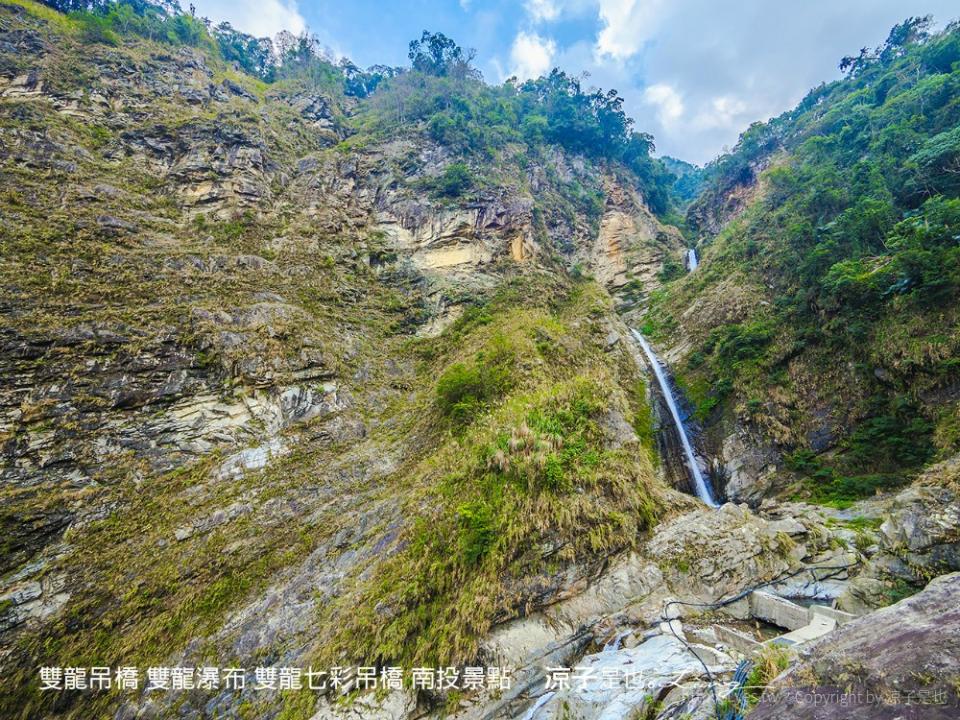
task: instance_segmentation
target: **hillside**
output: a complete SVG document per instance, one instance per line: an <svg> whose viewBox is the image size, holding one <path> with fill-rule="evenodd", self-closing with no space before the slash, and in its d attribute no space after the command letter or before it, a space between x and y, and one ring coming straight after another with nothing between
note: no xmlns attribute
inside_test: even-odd
<svg viewBox="0 0 960 720"><path fill-rule="evenodd" d="M847 78L812 90L795 109L746 131L735 149L706 168L707 185L687 213L687 225L696 236L703 256L700 271L672 282L644 317L649 335L672 347L668 354L714 445L713 455L724 458L754 443L763 459L787 470L764 478L735 478L731 495L753 500L778 491L821 502L846 503L904 483L926 464L958 452L960 382L956 362L960 340L957 311L960 282L960 187L957 183L960 35L956 24L931 37L921 19L896 26L884 46L846 60Z"/></svg>
<svg viewBox="0 0 960 720"><path fill-rule="evenodd" d="M43 591L13 615L5 667L23 691L4 700L4 713L39 714L34 665L53 649L78 663L156 664L179 652L198 661L214 649L248 658L287 649L304 662L343 650L347 657L454 663L468 658L491 623L550 600L567 574L587 574L613 552L632 546L665 505L649 452L650 411L639 367L616 337L625 331L603 289L564 270L592 263L594 235L606 215L656 230L656 236L621 237L657 261L682 249L624 182L634 171L577 153L575 145L598 142L571 132L568 151L538 138L554 128L534 105L551 101L548 89L530 90L532 140L444 111L393 117L394 96L426 95L439 106L456 93L471 112L497 112L498 94L475 79L412 74L368 102L342 93L335 68L312 56L272 84L240 73L202 43L159 43L134 34L98 41L82 23L29 3L3 6L3 314L4 572ZM463 152L458 126L485 134L482 151ZM89 717L90 708L63 706L56 712ZM316 566L331 579L316 596ZM94 708L118 702L104 695Z"/></svg>
<svg viewBox="0 0 960 720"><path fill-rule="evenodd" d="M885 47L850 60L848 77L814 91L795 110L746 132L735 150L703 169L655 154L654 139L629 120L618 92L598 90L558 69L529 82L484 83L466 50L428 31L410 44L410 66L361 68L325 57L310 34L260 39L140 0L79 5L4 0L0 7L0 579L0 716L14 718L266 718L270 719L711 718L727 707L714 690L745 660L759 685L807 661L766 641L795 630L764 615L762 590L788 600L801 628L870 622L876 608L898 603L924 640L897 683L956 685L960 655L923 625L945 605L955 578L930 579L960 569L958 294L960 28L929 36L922 21L896 27ZM649 674L649 685L546 689L547 667L580 664ZM47 687L54 669L138 669L134 687ZM436 668L436 685L363 684L399 668ZM659 384L634 330L650 338L677 387ZM695 465L707 475L723 507L704 506L689 475ZM463 684L469 670L514 676L514 685ZM322 668L323 690L299 683L307 668ZM211 669L239 668L247 684L231 685ZM675 424L668 407L674 397L693 417ZM690 246L700 250L701 266L688 273ZM881 668L869 689L891 688ZM688 432L697 457L680 450ZM929 671L933 651L947 660Z"/></svg>

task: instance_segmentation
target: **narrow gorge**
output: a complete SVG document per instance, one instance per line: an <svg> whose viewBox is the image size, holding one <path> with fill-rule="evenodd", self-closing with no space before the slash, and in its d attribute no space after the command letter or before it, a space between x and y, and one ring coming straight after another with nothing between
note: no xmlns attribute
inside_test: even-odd
<svg viewBox="0 0 960 720"><path fill-rule="evenodd" d="M713 491L704 476L700 461L695 454L684 420L680 414L674 388L667 378L660 361L643 335L636 330L630 331L643 350L664 402L667 406L672 423L683 450L683 459L688 469L696 496L710 507L718 507ZM696 267L695 254L691 254L691 269Z"/></svg>
<svg viewBox="0 0 960 720"><path fill-rule="evenodd" d="M325 53L309 32L260 39L150 0L73 3L0 0L0 666L2 719L468 720L873 720L958 718L960 692L960 26L911 17L780 116L745 127L738 143L702 168L657 154L653 137L626 114L623 97L558 68L527 80L484 81L473 54L443 34L426 32L409 44L409 65L362 67Z"/></svg>

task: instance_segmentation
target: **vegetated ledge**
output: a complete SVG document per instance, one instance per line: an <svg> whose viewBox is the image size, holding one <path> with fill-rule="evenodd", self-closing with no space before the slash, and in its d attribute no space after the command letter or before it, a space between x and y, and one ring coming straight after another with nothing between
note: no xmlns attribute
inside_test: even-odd
<svg viewBox="0 0 960 720"><path fill-rule="evenodd" d="M479 641L493 625L551 600L573 573L582 574L611 554L632 546L660 512L655 475L648 448L642 445L629 421L643 428L649 409L631 387L641 381L636 367L622 350L608 348L610 301L595 285L583 281L557 296L553 306L492 302L493 307L465 315L429 349L424 372L438 378L435 419L438 442L405 476L402 494L410 522L394 541L383 563L360 582L355 592L328 606L322 625L332 631L321 645L320 656L330 661L360 658L449 665L474 659Z"/></svg>

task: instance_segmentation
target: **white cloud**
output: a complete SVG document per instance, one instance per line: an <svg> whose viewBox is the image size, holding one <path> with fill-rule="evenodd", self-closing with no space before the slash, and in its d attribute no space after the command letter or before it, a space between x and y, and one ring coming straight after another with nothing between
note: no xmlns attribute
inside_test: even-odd
<svg viewBox="0 0 960 720"><path fill-rule="evenodd" d="M636 54L653 35L659 23L664 5L663 0L599 0L599 17L603 26L597 37L596 52L598 58L608 57L617 60L625 60Z"/></svg>
<svg viewBox="0 0 960 720"><path fill-rule="evenodd" d="M515 38L511 50L511 73L521 80L538 77L550 71L553 66L553 59L556 52L556 44L552 39L544 38L537 34L520 31Z"/></svg>
<svg viewBox="0 0 960 720"><path fill-rule="evenodd" d="M259 37L266 36L273 36L281 30L288 30L296 34L306 29L307 24L300 12L297 0L194 0L198 15L208 17L215 23L228 20L234 28Z"/></svg>
<svg viewBox="0 0 960 720"><path fill-rule="evenodd" d="M556 0L526 0L524 6L527 13L533 22L548 22L556 19L560 12L560 8Z"/></svg>
<svg viewBox="0 0 960 720"><path fill-rule="evenodd" d="M683 116L684 106L681 96L673 87L664 83L659 83L644 88L644 101L648 104L655 106L658 121L663 125L677 121Z"/></svg>
<svg viewBox="0 0 960 720"><path fill-rule="evenodd" d="M737 129L742 131L748 122L744 118L749 116L749 107L745 101L729 95L712 98L707 109L698 113L693 122L694 127L701 130L716 129Z"/></svg>

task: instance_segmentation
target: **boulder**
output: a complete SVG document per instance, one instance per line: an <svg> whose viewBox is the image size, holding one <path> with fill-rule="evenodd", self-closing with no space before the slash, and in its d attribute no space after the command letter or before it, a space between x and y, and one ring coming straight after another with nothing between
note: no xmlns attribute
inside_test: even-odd
<svg viewBox="0 0 960 720"><path fill-rule="evenodd" d="M703 602L710 602L729 597L746 588L778 577L793 567L804 554L804 546L797 543L774 525L752 513L747 507L727 503L718 510L704 509L685 514L660 528L647 547L648 553L662 568L670 586L682 588L687 599Z"/></svg>
<svg viewBox="0 0 960 720"><path fill-rule="evenodd" d="M960 692L957 681L960 664L960 573L953 573L934 580L919 594L848 623L802 651L801 661L774 681L751 716L751 720L872 720L956 718Z"/></svg>
<svg viewBox="0 0 960 720"><path fill-rule="evenodd" d="M852 612L863 612L883 605L906 585L920 586L928 579L942 573L960 570L960 495L953 487L928 484L941 476L941 471L953 461L949 461L931 469L916 484L901 491L891 501L887 516L879 530L879 551L872 557L861 575L853 580L839 597L838 604L842 609Z"/></svg>
<svg viewBox="0 0 960 720"><path fill-rule="evenodd" d="M960 570L960 497L950 488L926 486L914 486L907 489L897 495L890 510L890 515L880 527L881 548L898 555L908 564L917 569L936 570Z"/></svg>

